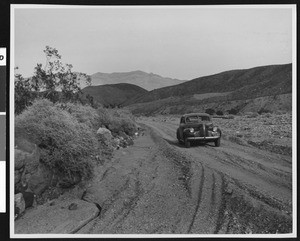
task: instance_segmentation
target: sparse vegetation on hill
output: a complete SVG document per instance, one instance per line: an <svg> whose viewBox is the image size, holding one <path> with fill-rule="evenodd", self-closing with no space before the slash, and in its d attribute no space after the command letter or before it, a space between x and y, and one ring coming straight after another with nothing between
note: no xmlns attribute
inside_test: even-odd
<svg viewBox="0 0 300 241"><path fill-rule="evenodd" d="M279 109L289 111L291 98L286 96L291 95L292 89L292 64L285 65L278 65L258 67L245 70L237 70L229 71L209 76L199 78L174 86L166 87L148 92L142 96L131 99L124 103L130 109L134 112L142 114L141 111L146 112L158 113L166 112L175 105L178 110L182 110L181 106L191 107L195 110L200 109L203 111L209 108L218 109L224 112L229 111L237 113L244 110L248 111L247 106L252 105L256 112L265 107L265 102L271 102L274 104L268 103L269 111L274 111L280 103ZM260 104L250 100L255 100L261 102ZM283 102L287 101L287 105ZM172 113L175 113L173 109ZM182 114L178 111L177 113Z"/></svg>
<svg viewBox="0 0 300 241"><path fill-rule="evenodd" d="M124 107L130 110L136 115L145 115L149 116L159 114L182 114L192 112L205 112L206 109L211 109L221 111L225 114L238 114L248 112L258 112L262 109L273 113L278 112L288 112L292 110L292 94L284 94L278 95L274 98L274 96L269 96L261 97L253 99L241 100L228 100L223 97L216 97L211 99L199 100L194 100L191 96L177 97L172 97L164 99L151 102L142 103L138 103Z"/></svg>
<svg viewBox="0 0 300 241"><path fill-rule="evenodd" d="M239 116L235 116L234 120L220 119L215 119L214 122L220 126L221 126L223 135L230 140L238 143L247 144L279 154L292 155L292 113L280 114L263 113L261 114L248 112L244 115Z"/></svg>
<svg viewBox="0 0 300 241"><path fill-rule="evenodd" d="M133 98L139 97L143 95L148 92L146 90L138 86L131 84L122 83L122 84L101 85L95 86L90 86L86 87L82 90L83 94L83 99L88 99L88 97L92 97L93 99L94 104L103 105L103 106L112 108L121 106L123 103Z"/></svg>

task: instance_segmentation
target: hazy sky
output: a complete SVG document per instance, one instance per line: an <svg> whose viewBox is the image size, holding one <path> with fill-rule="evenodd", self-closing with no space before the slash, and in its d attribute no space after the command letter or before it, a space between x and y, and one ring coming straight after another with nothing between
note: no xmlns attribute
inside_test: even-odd
<svg viewBox="0 0 300 241"><path fill-rule="evenodd" d="M264 65L292 63L292 8L251 8L247 7L239 8L209 7L180 7L137 7L121 7L78 9L60 8L26 9L15 9L15 61L14 65L19 67L19 72L27 77L33 74L33 70L37 63L45 64L45 57L43 51L46 45L57 48L62 56L62 62L73 64L74 70L90 74L98 72L124 72L138 70L155 73L162 76L187 80L228 70L248 68Z"/></svg>

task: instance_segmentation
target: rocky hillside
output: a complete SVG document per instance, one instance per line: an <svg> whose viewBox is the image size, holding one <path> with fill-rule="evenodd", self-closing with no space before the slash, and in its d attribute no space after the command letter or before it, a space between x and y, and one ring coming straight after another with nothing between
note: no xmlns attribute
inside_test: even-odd
<svg viewBox="0 0 300 241"><path fill-rule="evenodd" d="M105 106L118 106L124 102L131 99L132 98L138 97L147 93L148 92L144 89L138 86L131 84L122 83L120 84L102 85L85 87L82 91L84 95L85 96L89 95L93 97L94 102L100 103L101 104Z"/></svg>
<svg viewBox="0 0 300 241"><path fill-rule="evenodd" d="M149 102L174 96L184 96L198 94L231 92L231 99L252 99L257 97L290 93L292 92L292 64L287 64L283 65L264 66L243 70L236 70L228 71L213 75L197 78L180 84L151 91L147 94L131 101L135 103ZM131 104L129 101L127 104Z"/></svg>
<svg viewBox="0 0 300 241"><path fill-rule="evenodd" d="M92 81L92 85L104 85L108 84L127 83L133 84L141 87L147 90L151 90L178 84L183 82L187 80L181 80L164 77L152 73L148 73L141 71L133 71L131 72L127 72L105 73L101 73L99 72L92 75L91 76Z"/></svg>
<svg viewBox="0 0 300 241"><path fill-rule="evenodd" d="M137 96L123 103L135 113L147 114L158 113L172 114L190 111L204 111L208 108L213 108L215 111L220 110L224 112L232 110L239 112L252 111L257 112L265 110L273 111L277 110L290 111L292 107L292 64L276 65L259 67L243 70L235 70L224 72L214 75L199 78L177 85L163 88L151 91L142 96Z"/></svg>

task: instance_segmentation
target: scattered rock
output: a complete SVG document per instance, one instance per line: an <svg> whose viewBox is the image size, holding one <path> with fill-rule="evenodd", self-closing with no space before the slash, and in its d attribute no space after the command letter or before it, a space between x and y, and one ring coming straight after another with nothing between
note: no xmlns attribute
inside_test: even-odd
<svg viewBox="0 0 300 241"><path fill-rule="evenodd" d="M101 127L97 130L97 134L99 134L103 135L107 133L111 135L111 131L109 129L102 127Z"/></svg>
<svg viewBox="0 0 300 241"><path fill-rule="evenodd" d="M225 193L226 191L226 194L230 195L234 192L233 191L231 188L227 188L229 189L226 189Z"/></svg>
<svg viewBox="0 0 300 241"><path fill-rule="evenodd" d="M15 218L16 218L22 214L23 212L24 214L25 208L26 206L25 201L23 197L23 194L21 193L19 193L15 195L14 198L15 216Z"/></svg>
<svg viewBox="0 0 300 241"><path fill-rule="evenodd" d="M27 210L25 215L15 221L15 234L48 234L50 233L55 234L71 234L77 231L96 217L97 217L99 213L99 209L93 204L87 202L69 197L65 198L61 197L56 201L56 205L51 206L48 204L40 205L35 208L29 209ZM67 208L73 203L77 204L77 209L71 211Z"/></svg>
<svg viewBox="0 0 300 241"><path fill-rule="evenodd" d="M77 210L78 206L76 203L71 203L68 208L70 210Z"/></svg>
<svg viewBox="0 0 300 241"><path fill-rule="evenodd" d="M20 151L22 150L15 149L15 170L19 170L24 167L25 163L24 160L26 156L25 156L24 152Z"/></svg>
<svg viewBox="0 0 300 241"><path fill-rule="evenodd" d="M34 174L30 175L28 182L28 185L31 190L37 195L41 195L51 184L53 177L54 176L52 171L44 165L45 164L40 163L36 170Z"/></svg>
<svg viewBox="0 0 300 241"><path fill-rule="evenodd" d="M35 198L35 194L31 192L25 192L24 191L23 196L25 203L25 209L29 207L32 207L34 204Z"/></svg>
<svg viewBox="0 0 300 241"><path fill-rule="evenodd" d="M18 171L15 171L14 174L14 180L15 184L18 183L20 183L22 175L22 173Z"/></svg>

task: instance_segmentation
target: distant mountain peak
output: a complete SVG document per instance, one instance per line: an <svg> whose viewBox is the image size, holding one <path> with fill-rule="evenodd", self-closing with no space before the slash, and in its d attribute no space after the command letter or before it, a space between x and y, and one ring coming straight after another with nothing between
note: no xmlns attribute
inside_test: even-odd
<svg viewBox="0 0 300 241"><path fill-rule="evenodd" d="M170 86L182 83L186 81L186 80L173 79L171 78L163 77L159 75L152 73L147 73L143 71L139 70L135 70L135 71L126 72L122 72L104 73L98 72L92 75L91 74L92 84L94 86L99 85L124 83L133 84L141 87L149 91L149 90L158 89L163 87Z"/></svg>

